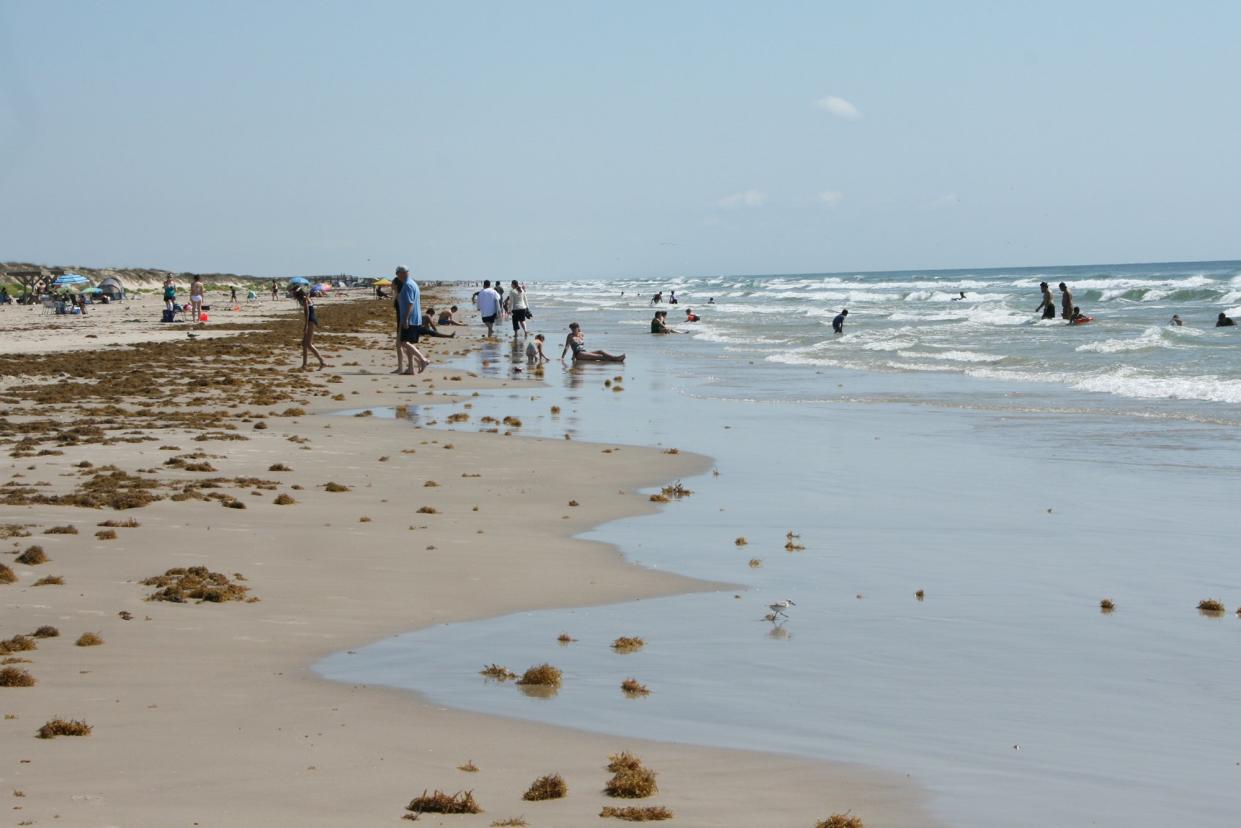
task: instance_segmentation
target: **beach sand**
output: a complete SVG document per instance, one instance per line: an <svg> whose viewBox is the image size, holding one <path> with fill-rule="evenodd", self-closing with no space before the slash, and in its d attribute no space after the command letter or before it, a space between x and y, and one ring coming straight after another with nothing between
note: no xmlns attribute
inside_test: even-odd
<svg viewBox="0 0 1241 828"><path fill-rule="evenodd" d="M869 769L762 754L624 739L446 709L402 691L324 681L309 668L319 658L416 628L535 609L621 602L726 587L628 565L614 549L571 537L604 521L654 509L638 489L709 469L709 458L635 448L605 455L593 444L486 433L441 433L367 416L321 416L345 408L423 405L494 383L438 367L450 352L477 344L478 326L427 347L436 364L421 378L393 377L391 341L381 333L389 305L347 337L322 336L333 370L305 375L288 371L299 363L292 306L283 304L286 325L265 338L237 340L237 355L185 339L185 325L131 335L186 340L136 352L169 376L247 374L249 386L220 387L168 409L144 395L104 398L46 393L65 379L16 373L17 360L7 361L1 490L10 504L78 490L107 464L158 484L161 500L130 510L39 503L0 506L0 524L22 524L31 536L0 540L5 553L41 545L50 561L26 566L3 554L18 582L0 585L0 628L5 638L53 624L61 634L12 656L38 680L35 687L0 688L0 737L6 746L0 776L13 824L161 826L395 824L410 799L426 790L472 790L486 813L474 816L422 815L419 823L479 826L521 815L533 826L595 825L602 805L666 805L676 814L670 825L812 826L832 813L853 812L870 827L936 825L913 781ZM259 601L167 603L144 600L157 588L138 583L173 567L201 566L240 580ZM660 792L648 800L611 800L602 793L609 753L634 751L659 773ZM125 322L57 332L57 351L103 349L118 359ZM565 800L525 803L520 797L531 781L546 773L562 773L570 789ZM86 720L94 730L87 738L35 739L40 724L57 717ZM47 342L5 325L0 354L29 354ZM98 522L134 518L142 525L97 539ZM64 436L85 419L114 443ZM103 646L74 646L84 631L102 635ZM331 301L321 304L325 332L333 326ZM33 586L47 575L63 576L64 585ZM538 401L513 399L514 417ZM252 361L266 346L273 367ZM282 492L297 501L283 507L272 502ZM72 524L78 534L42 534ZM183 481L216 478L218 488ZM60 422L60 430L22 424ZM456 769L471 759L478 772Z"/></svg>

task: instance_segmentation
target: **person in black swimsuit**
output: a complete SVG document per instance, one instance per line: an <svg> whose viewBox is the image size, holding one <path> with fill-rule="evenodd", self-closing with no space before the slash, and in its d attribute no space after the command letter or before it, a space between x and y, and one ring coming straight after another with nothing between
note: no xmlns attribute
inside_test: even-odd
<svg viewBox="0 0 1241 828"><path fill-rule="evenodd" d="M1040 283L1040 287L1042 298L1040 305L1036 309L1036 313L1041 311L1043 319L1054 319L1056 315L1056 310L1055 301L1048 283L1044 281Z"/></svg>
<svg viewBox="0 0 1241 828"><path fill-rule="evenodd" d="M612 362L622 362L626 359L624 354L615 355L601 350L589 351L584 348L584 335L580 328L580 324L575 322L570 324L570 332L566 338L560 358L564 359L566 351L572 349L572 358L574 362L583 361Z"/></svg>
<svg viewBox="0 0 1241 828"><path fill-rule="evenodd" d="M314 334L318 324L316 308L304 287L299 287L295 293L295 297L302 309L304 322L302 340L303 370L308 370L308 359L311 352L319 360L319 370L328 367L320 353L313 343Z"/></svg>

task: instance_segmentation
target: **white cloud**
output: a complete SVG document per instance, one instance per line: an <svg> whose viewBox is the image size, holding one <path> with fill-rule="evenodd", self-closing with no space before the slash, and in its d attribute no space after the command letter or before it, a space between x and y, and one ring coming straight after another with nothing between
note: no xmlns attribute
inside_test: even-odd
<svg viewBox="0 0 1241 828"><path fill-rule="evenodd" d="M943 209L958 206L960 198L955 192L948 192L929 202L926 206L931 209Z"/></svg>
<svg viewBox="0 0 1241 828"><path fill-rule="evenodd" d="M844 199L844 193L839 191L827 190L817 194L817 199L823 204L829 207L834 207L839 205Z"/></svg>
<svg viewBox="0 0 1241 828"><path fill-rule="evenodd" d="M722 197L716 201L716 206L723 208L734 208L741 207L754 208L763 206L767 200L767 193L751 189L741 192L735 193Z"/></svg>
<svg viewBox="0 0 1241 828"><path fill-rule="evenodd" d="M830 95L819 99L815 102L816 107L824 110L837 117L848 120L857 120L863 116L855 105L846 99Z"/></svg>

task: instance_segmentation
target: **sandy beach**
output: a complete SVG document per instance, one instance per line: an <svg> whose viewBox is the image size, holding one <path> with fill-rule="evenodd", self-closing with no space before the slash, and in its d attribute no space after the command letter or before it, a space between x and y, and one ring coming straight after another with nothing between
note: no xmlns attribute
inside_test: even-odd
<svg viewBox="0 0 1241 828"><path fill-rule="evenodd" d="M450 355L478 345L478 324L426 347L434 365L422 377L394 377L387 302L331 300L320 304L328 372L295 372L297 318L291 303L246 303L190 340L187 327L151 324L158 301L150 298L48 328L28 309L0 308L4 449L0 513L14 583L0 584L0 629L5 640L50 625L60 633L4 657L38 681L33 687L0 687L5 758L0 783L11 803L10 825L392 825L424 790L472 791L486 813L470 816L422 815L420 823L476 826L521 816L534 827L598 824L603 805L666 805L676 825L810 826L836 812L860 815L868 826L933 826L914 780L869 769L763 754L609 737L435 706L408 692L325 681L309 669L317 659L414 629L535 609L595 605L730 588L630 565L613 548L572 538L603 522L656 509L638 490L710 469L710 458L635 446L605 453L594 443L521 437L519 425L490 433L444 433L374 416L330 416L334 411L466 400L475 388L505 384L441 367ZM247 590L238 601L147 601L160 587L140 582L175 567L205 567ZM658 773L659 794L637 801L609 799L603 792L609 754L632 750ZM563 801L522 801L529 782L549 772L562 774L570 790ZM89 722L87 737L35 738L39 726L55 718ZM544 408L527 386L511 400L516 419ZM16 557L36 544L48 561L23 565ZM103 637L102 646L74 646L87 631ZM274 313L275 324L256 334L245 330ZM139 508L87 508L65 502L135 505ZM99 523L131 519L141 525L107 530ZM60 576L64 584L34 585L44 576Z"/></svg>

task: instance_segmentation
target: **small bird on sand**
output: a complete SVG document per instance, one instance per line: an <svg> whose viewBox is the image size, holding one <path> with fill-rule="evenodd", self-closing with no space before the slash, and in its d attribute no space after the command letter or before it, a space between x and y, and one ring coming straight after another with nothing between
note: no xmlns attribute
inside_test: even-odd
<svg viewBox="0 0 1241 828"><path fill-rule="evenodd" d="M187 337L192 339L197 338L198 338L198 334L190 332L187 332Z"/></svg>
<svg viewBox="0 0 1241 828"><path fill-rule="evenodd" d="M786 599L770 604L769 607L772 611L772 614L778 617L781 616L787 617L786 609L791 606L796 606L795 602L790 599Z"/></svg>

